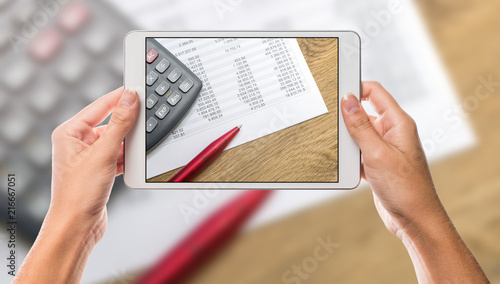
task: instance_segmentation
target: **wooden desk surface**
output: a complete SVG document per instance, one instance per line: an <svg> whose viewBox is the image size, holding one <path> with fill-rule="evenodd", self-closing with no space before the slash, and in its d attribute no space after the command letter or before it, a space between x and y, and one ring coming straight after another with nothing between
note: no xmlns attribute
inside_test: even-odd
<svg viewBox="0 0 500 284"><path fill-rule="evenodd" d="M203 182L308 182L312 181L327 182L338 182L337 144L337 111L338 107L337 92L337 39L320 38L302 38L297 40L304 56L328 109L328 113L266 136L225 151L192 181ZM166 182L181 169L179 168L149 179L152 182ZM243 125L241 132L245 132L245 125Z"/></svg>
<svg viewBox="0 0 500 284"><path fill-rule="evenodd" d="M365 187L340 200L329 201L322 205L286 218L262 228L239 236L219 257L198 273L190 283L194 284L227 283L283 283L281 275L293 265L301 264L305 258L312 255L317 244L317 238L331 236L332 241L341 245L325 262L320 262L317 268L303 283L417 283L416 278L408 255L400 241L386 230L374 207L371 192ZM500 144L500 88L496 87L488 98L481 101L477 109L469 113L469 120L477 138L477 146L431 165L431 169L438 192L457 229L480 263L492 283L500 283L500 154L498 148ZM494 0L477 1L471 0L445 0L435 1L417 1L438 50L462 101L474 94L476 88L480 83L477 78L491 76L496 82L500 80L500 28L500 1Z"/></svg>

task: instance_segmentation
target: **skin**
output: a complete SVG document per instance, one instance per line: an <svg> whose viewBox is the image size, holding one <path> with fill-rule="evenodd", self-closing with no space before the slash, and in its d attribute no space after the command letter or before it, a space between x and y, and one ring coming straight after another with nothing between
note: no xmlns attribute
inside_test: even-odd
<svg viewBox="0 0 500 284"><path fill-rule="evenodd" d="M354 95L345 95L341 102L341 108L346 126L362 152L362 177L368 181L372 189L376 208L388 230L399 238L407 249L414 265L419 283L489 283L485 275L472 254L459 236L441 203L436 192L414 121L403 111L392 97L379 83L364 81L362 99L370 101L379 115L375 117L368 116ZM74 117L57 128L53 133L53 168L51 205L38 237L12 283L79 283L91 251L103 236L107 226L106 206L115 176L123 174L123 139L135 122L139 105L137 95L134 91L117 89L96 101ZM113 112L109 125L96 127L111 112Z"/></svg>
<svg viewBox="0 0 500 284"><path fill-rule="evenodd" d="M137 94L133 91L120 88L100 98L54 130L52 137L53 149L51 203L40 232L35 242L12 283L79 283L89 256L93 248L102 238L107 226L107 215L106 206L115 177L123 173L123 139L135 122L139 105ZM109 125L96 127L112 112Z"/></svg>
<svg viewBox="0 0 500 284"><path fill-rule="evenodd" d="M377 113L378 117L368 116L362 106L354 95L345 95L341 102L341 109L348 131L361 149L362 157L362 177L370 184L376 208L387 229L402 241L412 260L419 283L490 283L472 254L458 234L437 195L424 152L419 139L416 125L412 118L403 111L391 95L378 82L362 82L362 100L369 101Z"/></svg>

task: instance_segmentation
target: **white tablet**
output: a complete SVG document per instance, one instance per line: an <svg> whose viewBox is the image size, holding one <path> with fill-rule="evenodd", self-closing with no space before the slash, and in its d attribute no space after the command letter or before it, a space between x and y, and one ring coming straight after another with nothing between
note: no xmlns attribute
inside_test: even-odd
<svg viewBox="0 0 500 284"><path fill-rule="evenodd" d="M330 32L184 32L132 31L126 37L124 43L124 85L137 90L141 104L137 122L125 139L124 180L128 187L139 189L198 189L202 188L233 189L353 189L360 182L360 151L346 129L339 106L343 95L350 92L360 97L360 37L352 31ZM219 139L237 127L242 126L230 140Z"/></svg>

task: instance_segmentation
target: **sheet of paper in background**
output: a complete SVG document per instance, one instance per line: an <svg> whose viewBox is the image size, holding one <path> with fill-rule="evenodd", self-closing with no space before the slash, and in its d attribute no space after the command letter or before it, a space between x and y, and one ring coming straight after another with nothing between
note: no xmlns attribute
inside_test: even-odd
<svg viewBox="0 0 500 284"><path fill-rule="evenodd" d="M427 146L427 154L432 160L474 146L475 140L469 125L450 119L450 115L455 117L461 114L452 108L458 101L413 2L400 0L401 11L396 14L389 12L390 20L378 24L377 15L388 14L388 4L396 1L370 0L334 1L328 0L292 1L288 0L268 1L197 1L195 6L192 1L162 1L158 0L128 1L108 0L144 29L166 30L357 30L364 39L362 51L362 75L364 80L376 80L382 83L417 121L422 140L432 139L432 132L441 128L448 138L436 143L436 147ZM83 277L83 283L93 283L121 279L147 265L163 254L203 219L238 193L234 191L219 192L210 198L207 206L189 222L185 220L179 209L182 205L191 204L200 191L131 191L116 197L109 211L109 226L105 237L93 251ZM274 194L269 201L252 219L247 228L251 229L319 203L350 194L350 191L279 191ZM228 9L218 10L214 7L218 3L228 4ZM143 235L141 228L147 228L148 234Z"/></svg>
<svg viewBox="0 0 500 284"><path fill-rule="evenodd" d="M406 111L414 117L418 125L421 138L426 147L426 153L431 160L465 149L475 144L475 138L468 124L462 118L462 112L457 108L458 102L456 95L427 32L414 2L406 0L371 0L333 1L329 0L293 1L283 0L263 2L245 1L199 1L196 6L189 2L149 0L123 3L117 0L108 0L132 18L140 26L148 29L159 30L289 30L354 30L359 33L362 39L362 80L379 80L393 95ZM446 138L431 142L436 131L445 133Z"/></svg>
<svg viewBox="0 0 500 284"><path fill-rule="evenodd" d="M147 155L147 178L149 178L185 165L214 140L236 126L243 125L242 129L231 142L226 149L232 148L326 113L327 109L320 92L309 69L296 39L219 39L156 39L163 45L201 79L204 85L196 103L172 134Z"/></svg>

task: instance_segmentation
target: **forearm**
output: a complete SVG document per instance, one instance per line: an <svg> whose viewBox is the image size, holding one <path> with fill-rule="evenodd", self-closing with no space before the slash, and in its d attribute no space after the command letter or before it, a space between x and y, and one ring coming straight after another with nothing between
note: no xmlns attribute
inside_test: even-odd
<svg viewBox="0 0 500 284"><path fill-rule="evenodd" d="M414 226L406 228L404 233L400 237L410 256L416 272L419 283L490 283L474 257L461 238L443 209L432 221Z"/></svg>
<svg viewBox="0 0 500 284"><path fill-rule="evenodd" d="M92 250L96 243L93 230L96 230L90 224L80 223L76 218L62 214L53 214L49 211L41 230L34 244L22 265L13 282L14 283L79 283L81 279L85 265Z"/></svg>

